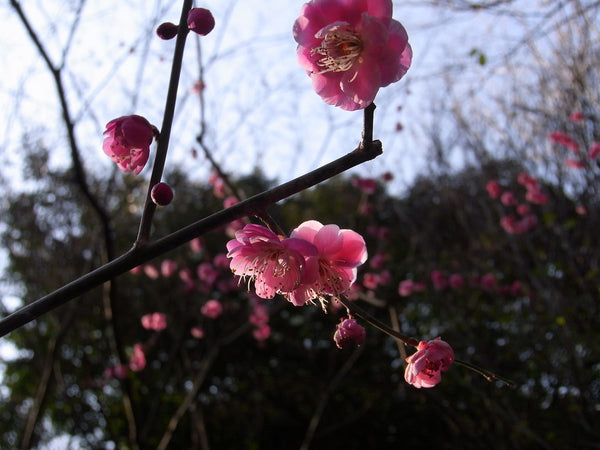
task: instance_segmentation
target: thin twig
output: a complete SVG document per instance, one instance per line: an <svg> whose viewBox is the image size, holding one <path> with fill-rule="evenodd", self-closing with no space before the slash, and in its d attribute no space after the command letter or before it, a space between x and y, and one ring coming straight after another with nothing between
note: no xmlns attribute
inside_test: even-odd
<svg viewBox="0 0 600 450"><path fill-rule="evenodd" d="M167 95L162 124L159 138L152 172L147 193L145 204L142 214L137 238L134 246L139 247L145 245L149 239L153 217L156 207L151 198L151 191L153 186L160 182L164 170L174 115L185 43L189 30L187 26L187 16L193 4L193 0L184 0L180 19Z"/></svg>

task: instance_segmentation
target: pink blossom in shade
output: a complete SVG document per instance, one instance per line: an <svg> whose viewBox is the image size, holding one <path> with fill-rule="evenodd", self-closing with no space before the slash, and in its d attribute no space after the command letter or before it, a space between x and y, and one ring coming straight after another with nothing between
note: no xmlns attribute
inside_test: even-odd
<svg viewBox="0 0 600 450"><path fill-rule="evenodd" d="M363 344L366 336L366 331L355 319L347 318L342 318L340 322L336 326L336 330L333 338L337 347L341 349L348 345L357 345L359 346Z"/></svg>
<svg viewBox="0 0 600 450"><path fill-rule="evenodd" d="M569 135L560 131L556 131L549 134L548 136L551 142L555 144L564 146L576 154L579 150L579 146L573 138Z"/></svg>
<svg viewBox="0 0 600 450"><path fill-rule="evenodd" d="M577 169L581 169L585 168L585 162L581 160L572 158L566 158L565 160L565 164L568 168Z"/></svg>
<svg viewBox="0 0 600 450"><path fill-rule="evenodd" d="M510 216L505 216L500 219L500 224L503 229L508 233L513 234L523 234L526 230L522 222L518 220L514 215L508 215Z"/></svg>
<svg viewBox="0 0 600 450"><path fill-rule="evenodd" d="M129 368L128 370L127 366L122 365L118 365L114 367L110 367L106 368L104 373L106 377L121 379L125 379L126 378L128 373Z"/></svg>
<svg viewBox="0 0 600 450"><path fill-rule="evenodd" d="M490 292L496 289L497 285L497 281L494 275L490 274L486 274L481 277L480 284L482 289L486 291Z"/></svg>
<svg viewBox="0 0 600 450"><path fill-rule="evenodd" d="M220 274L218 270L214 268L214 266L210 263L201 263L197 268L197 275L199 279L203 281L209 285L212 285L216 280Z"/></svg>
<svg viewBox="0 0 600 450"><path fill-rule="evenodd" d="M434 289L439 290L437 291L442 290L446 288L447 286L447 280L445 275L442 271L438 270L435 270L431 272L430 277L434 287Z"/></svg>
<svg viewBox="0 0 600 450"><path fill-rule="evenodd" d="M448 282L449 286L454 290L457 290L462 288L465 286L465 282L464 278L461 274L457 273L456 273L449 275Z"/></svg>
<svg viewBox="0 0 600 450"><path fill-rule="evenodd" d="M386 285L390 283L392 279L391 273L387 270L383 271L379 274L379 284L382 285Z"/></svg>
<svg viewBox="0 0 600 450"><path fill-rule="evenodd" d="M387 258L385 254L383 253L378 253L370 259L369 264L371 268L375 269L379 269L383 267Z"/></svg>
<svg viewBox="0 0 600 450"><path fill-rule="evenodd" d="M399 283L398 291L400 296L405 297L410 296L413 292L414 284L413 280L407 279L408 280L404 280Z"/></svg>
<svg viewBox="0 0 600 450"><path fill-rule="evenodd" d="M152 279L156 279L160 277L160 273L158 270L155 266L150 264L147 264L143 266L144 274L148 277Z"/></svg>
<svg viewBox="0 0 600 450"><path fill-rule="evenodd" d="M202 339L204 336L204 331L201 327L195 326L197 327L193 327L190 329L190 333L194 338L198 339Z"/></svg>
<svg viewBox="0 0 600 450"><path fill-rule="evenodd" d="M258 304L254 306L253 311L249 317L249 322L258 327L267 324L269 320L269 315L265 306Z"/></svg>
<svg viewBox="0 0 600 450"><path fill-rule="evenodd" d="M366 194L373 194L376 190L378 185L376 180L372 178L368 178L354 177L352 180L352 185L356 187L362 191Z"/></svg>
<svg viewBox="0 0 600 450"><path fill-rule="evenodd" d="M591 145L588 152L588 157L591 159L596 159L600 153L600 142L595 142L591 144Z"/></svg>
<svg viewBox="0 0 600 450"><path fill-rule="evenodd" d="M523 295L523 287L521 282L517 280L512 283L510 287L510 294L516 297L522 295Z"/></svg>
<svg viewBox="0 0 600 450"><path fill-rule="evenodd" d="M189 243L190 249L195 253L200 253L204 248L204 241L200 237L192 239Z"/></svg>
<svg viewBox="0 0 600 450"><path fill-rule="evenodd" d="M312 80L313 89L326 103L350 111L364 108L373 102L379 89L399 80L405 75L411 63L412 53L406 30L400 23L392 18L393 6L391 0L312 0L303 5L299 18L294 22L293 31L294 38L298 44L297 53L299 63L305 69Z"/></svg>
<svg viewBox="0 0 600 450"><path fill-rule="evenodd" d="M174 260L170 259L166 259L161 262L161 270L160 270L163 277L171 277L177 270L177 264Z"/></svg>
<svg viewBox="0 0 600 450"><path fill-rule="evenodd" d="M228 259L226 254L224 253L220 253L216 255L215 255L212 262L215 268L228 269L229 267L229 259Z"/></svg>
<svg viewBox="0 0 600 450"><path fill-rule="evenodd" d="M501 196L500 199L501 203L507 206L513 206L518 204L518 201L516 197L513 193L509 191L505 191Z"/></svg>
<svg viewBox="0 0 600 450"><path fill-rule="evenodd" d="M225 198L223 202L224 208L228 208L238 203L239 203L239 201L237 197L233 196L229 196Z"/></svg>
<svg viewBox="0 0 600 450"><path fill-rule="evenodd" d="M144 118L138 115L131 115L129 116L122 116L107 123L106 130L103 134L105 137L103 144L103 150L118 166L123 172L133 172L138 175L146 164L149 157L149 147L154 136L158 134L157 129Z"/></svg>
<svg viewBox="0 0 600 450"><path fill-rule="evenodd" d="M526 194L525 199L526 197L526 200L533 204L544 205L545 205L550 202L548 201L550 200L548 196L540 191L541 190L529 190Z"/></svg>
<svg viewBox="0 0 600 450"><path fill-rule="evenodd" d="M233 273L241 277L247 277L254 280L256 293L260 298L273 298L276 293L287 293L297 288L305 277L305 258L317 256L317 248L309 242L303 239L280 237L267 228L259 225L249 224L235 233L235 238L227 243L228 257L231 258L230 267Z"/></svg>
<svg viewBox="0 0 600 450"><path fill-rule="evenodd" d="M486 185L486 189L488 193L489 197L494 199L499 198L502 193L502 189L500 185L497 181L493 180L490 180Z"/></svg>
<svg viewBox="0 0 600 450"><path fill-rule="evenodd" d="M363 281L362 283L365 288L373 290L377 288L379 284L380 280L379 279L379 275L374 273L365 273L363 276Z"/></svg>
<svg viewBox="0 0 600 450"><path fill-rule="evenodd" d="M521 172L518 176L517 178L517 182L523 186L529 191L538 191L539 189L539 184L537 180L532 176L529 174L525 172Z"/></svg>
<svg viewBox="0 0 600 450"><path fill-rule="evenodd" d="M388 171L388 172L383 173L381 177L383 181L388 182L392 181L394 177L392 173Z"/></svg>
<svg viewBox="0 0 600 450"><path fill-rule="evenodd" d="M525 216L529 214L531 210L530 206L529 205L524 203L525 204L519 204L516 209L517 213L521 216Z"/></svg>
<svg viewBox="0 0 600 450"><path fill-rule="evenodd" d="M297 306L322 295L338 295L344 293L355 282L357 275L357 267L363 264L367 258L367 251L365 241L361 235L351 230L341 229L335 224L324 225L317 221L313 220L303 223L291 232L291 237L313 244L317 251L315 255L304 254L306 263L302 284L290 293L289 300Z"/></svg>
<svg viewBox="0 0 600 450"><path fill-rule="evenodd" d="M260 326L253 330L253 336L257 341L261 342L265 340L270 336L271 332L271 328L267 324Z"/></svg>
<svg viewBox="0 0 600 450"><path fill-rule="evenodd" d="M407 366L405 372L405 380L410 384L418 388L430 388L438 384L441 380L441 373L447 371L450 367L454 360L454 353L450 345L439 338L427 342L421 341L418 345L416 353L406 358Z"/></svg>
<svg viewBox="0 0 600 450"><path fill-rule="evenodd" d="M585 116L584 117L584 113L581 111L573 111L570 115L569 117L570 121L575 122L579 122L583 120Z"/></svg>
<svg viewBox="0 0 600 450"><path fill-rule="evenodd" d="M215 319L221 315L223 310L222 304L218 300L212 299L204 304L201 308L202 314L211 319Z"/></svg>
<svg viewBox="0 0 600 450"><path fill-rule="evenodd" d="M133 352L130 358L129 363L129 367L132 371L136 372L144 369L146 365L146 360L145 355L142 344L135 344L133 348Z"/></svg>
<svg viewBox="0 0 600 450"><path fill-rule="evenodd" d="M585 206L581 205L577 205L575 209L576 213L579 215L587 215L587 209Z"/></svg>
<svg viewBox="0 0 600 450"><path fill-rule="evenodd" d="M152 314L147 314L141 317L141 323L144 328L149 330L160 331L167 327L167 316L163 313L150 313Z"/></svg>
<svg viewBox="0 0 600 450"><path fill-rule="evenodd" d="M143 269L143 267L141 266L137 266L133 268L129 271L132 274L136 275L141 273Z"/></svg>

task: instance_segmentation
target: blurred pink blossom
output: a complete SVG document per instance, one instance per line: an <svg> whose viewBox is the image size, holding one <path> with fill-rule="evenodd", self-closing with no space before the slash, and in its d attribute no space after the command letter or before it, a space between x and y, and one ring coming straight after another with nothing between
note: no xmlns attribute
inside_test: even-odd
<svg viewBox="0 0 600 450"><path fill-rule="evenodd" d="M146 365L146 360L145 355L142 344L135 344L133 348L133 352L130 358L129 365L130 369L135 372L140 371L144 369Z"/></svg>
<svg viewBox="0 0 600 450"><path fill-rule="evenodd" d="M489 273L482 276L480 282L481 288L486 291L492 291L496 289L497 285L497 281L494 275Z"/></svg>
<svg viewBox="0 0 600 450"><path fill-rule="evenodd" d="M167 316L163 313L150 313L152 314L147 314L141 317L141 323L144 328L150 330L161 331L167 327Z"/></svg>
<svg viewBox="0 0 600 450"><path fill-rule="evenodd" d="M294 24L293 31L294 38L298 44L297 52L299 64L305 69L312 80L313 89L326 103L347 110L363 109L372 103L379 89L399 80L406 74L412 60L412 52L406 31L400 23L392 18L393 5L391 0L350 1L344 0L312 0L303 6L299 17Z"/></svg>
<svg viewBox="0 0 600 450"><path fill-rule="evenodd" d="M517 179L518 183L522 185L529 191L533 190L534 191L540 190L539 189L539 184L537 180L532 176L526 172L522 172L518 175Z"/></svg>
<svg viewBox="0 0 600 450"><path fill-rule="evenodd" d="M500 199L501 203L507 206L513 206L518 204L518 200L517 199L513 193L509 191L506 191L501 195Z"/></svg>
<svg viewBox="0 0 600 450"><path fill-rule="evenodd" d="M566 147L571 151L575 153L579 152L579 146L571 136L565 133L558 131L556 131L549 134L548 136L551 142L558 145L562 145Z"/></svg>
<svg viewBox="0 0 600 450"><path fill-rule="evenodd" d="M154 265L150 264L147 264L143 266L143 270L145 275L152 279L156 279L160 277L160 273L158 270Z"/></svg>
<svg viewBox="0 0 600 450"><path fill-rule="evenodd" d="M354 344L359 346L363 344L366 336L366 331L355 319L347 318L342 318L340 323L336 324L336 330L333 337L337 347L341 349L350 344Z"/></svg>
<svg viewBox="0 0 600 450"><path fill-rule="evenodd" d="M195 326L197 327L193 327L190 329L190 333L194 338L198 339L202 339L204 336L204 331L201 327Z"/></svg>
<svg viewBox="0 0 600 450"><path fill-rule="evenodd" d="M566 158L565 161L565 165L570 168L577 169L583 169L585 166L585 162L581 160L572 158Z"/></svg>
<svg viewBox="0 0 600 450"><path fill-rule="evenodd" d="M265 340L270 336L271 332L270 326L265 324L265 325L260 326L253 330L253 336L257 341L261 342Z"/></svg>
<svg viewBox="0 0 600 450"><path fill-rule="evenodd" d="M163 277L169 277L173 275L176 271L177 269L177 264L174 260L170 259L166 259L161 262L161 273Z"/></svg>
<svg viewBox="0 0 600 450"><path fill-rule="evenodd" d="M214 283L219 275L219 271L210 263L205 262L200 264L197 268L197 275L199 279L210 285L214 284Z"/></svg>
<svg viewBox="0 0 600 450"><path fill-rule="evenodd" d="M458 273L454 273L449 276L448 280L449 284L452 289L456 290L460 289L464 287L465 283L464 277L460 274Z"/></svg>
<svg viewBox="0 0 600 450"><path fill-rule="evenodd" d="M422 340L418 345L416 353L406 358L407 366L405 372L405 380L410 384L418 388L429 388L438 384L441 380L441 372L447 371L454 360L454 353L450 345L439 338L426 342Z"/></svg>
<svg viewBox="0 0 600 450"><path fill-rule="evenodd" d="M212 299L204 304L201 308L202 314L209 318L214 319L218 318L222 314L223 308L221 304L218 300Z"/></svg>
<svg viewBox="0 0 600 450"><path fill-rule="evenodd" d="M579 122L583 120L584 118L585 117L583 112L581 111L574 111L570 114L569 119L573 122Z"/></svg>
<svg viewBox="0 0 600 450"><path fill-rule="evenodd" d="M435 270L431 272L430 276L434 289L439 290L437 291L442 290L446 288L447 286L447 282L445 274L441 271L439 270Z"/></svg>
<svg viewBox="0 0 600 450"><path fill-rule="evenodd" d="M145 118L138 115L121 116L107 123L104 135L103 150L118 166L123 172L133 172L138 175L146 164L149 157L149 147L153 138L158 132L155 127L148 122Z"/></svg>
<svg viewBox="0 0 600 450"><path fill-rule="evenodd" d="M588 153L588 157L591 159L596 159L600 153L600 142L593 142L590 147Z"/></svg>
<svg viewBox="0 0 600 450"><path fill-rule="evenodd" d="M529 190L526 194L526 200L533 204L544 205L548 203L550 199L547 195L543 193L539 190Z"/></svg>
<svg viewBox="0 0 600 450"><path fill-rule="evenodd" d="M494 199L499 198L502 192L502 189L498 182L494 180L490 180L486 185L486 189L488 193L489 197Z"/></svg>

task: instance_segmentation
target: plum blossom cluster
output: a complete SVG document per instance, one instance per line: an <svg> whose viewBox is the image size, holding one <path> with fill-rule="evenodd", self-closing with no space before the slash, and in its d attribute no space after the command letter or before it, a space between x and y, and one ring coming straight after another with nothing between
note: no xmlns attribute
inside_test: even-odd
<svg viewBox="0 0 600 450"><path fill-rule="evenodd" d="M231 258L230 267L234 274L254 282L256 296L266 299L272 298L277 294L281 294L297 307L315 299L321 300L326 296L335 296L345 293L355 281L357 276L357 268L367 260L367 252L364 240L359 234L351 230L341 229L335 224L324 225L317 221L312 220L303 223L291 232L290 237L279 236L264 226L249 224L236 232L235 237L227 243L228 257Z"/></svg>
<svg viewBox="0 0 600 450"><path fill-rule="evenodd" d="M399 80L405 75L410 66L412 58L412 51L408 41L408 34L400 23L392 18L393 8L392 0L349 1L345 0L312 0L303 5L300 15L293 26L294 38L298 44L297 53L299 63L311 77L313 89L326 103L350 111L364 108L373 102L379 89Z"/></svg>
<svg viewBox="0 0 600 450"><path fill-rule="evenodd" d="M514 234L522 234L531 230L537 226L538 222L538 218L531 210L531 204L540 205L546 205L549 201L549 197L541 191L540 184L537 179L524 171L517 176L517 182L525 188L525 201L520 200L518 196L513 191L502 188L498 181L494 180L490 180L485 186L490 198L499 200L501 204L514 209L512 213L506 215L501 218L500 224L507 233Z"/></svg>

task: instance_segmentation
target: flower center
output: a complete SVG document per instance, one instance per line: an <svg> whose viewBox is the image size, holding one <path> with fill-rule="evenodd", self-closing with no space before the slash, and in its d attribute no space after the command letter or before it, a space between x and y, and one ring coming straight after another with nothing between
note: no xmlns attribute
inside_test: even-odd
<svg viewBox="0 0 600 450"><path fill-rule="evenodd" d="M336 72L347 71L352 67L356 60L361 61L360 55L363 49L363 43L359 34L346 24L332 24L320 30L314 37L322 38L321 45L311 50L311 55L318 54L324 56L316 62L324 69L317 73Z"/></svg>

